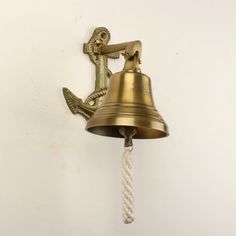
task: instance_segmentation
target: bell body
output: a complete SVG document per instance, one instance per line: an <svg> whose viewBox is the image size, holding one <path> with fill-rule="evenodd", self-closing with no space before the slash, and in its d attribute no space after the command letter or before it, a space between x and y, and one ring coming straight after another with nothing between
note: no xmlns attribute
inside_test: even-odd
<svg viewBox="0 0 236 236"><path fill-rule="evenodd" d="M87 121L86 130L95 134L106 136L123 138L119 131L119 127L132 127L136 128L136 135L132 138L141 139L160 138L168 135L168 127L156 109L153 101L150 78L146 75L139 72L129 71L122 71L112 75L108 89L107 94L101 107L97 109L93 116Z"/></svg>

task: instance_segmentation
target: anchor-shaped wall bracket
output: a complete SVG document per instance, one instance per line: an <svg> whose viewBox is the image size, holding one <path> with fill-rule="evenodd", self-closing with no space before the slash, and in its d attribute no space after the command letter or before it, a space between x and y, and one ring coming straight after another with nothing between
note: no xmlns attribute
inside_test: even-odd
<svg viewBox="0 0 236 236"><path fill-rule="evenodd" d="M117 44L111 45L107 45L110 39L110 34L108 30L104 27L100 27L95 29L92 36L88 42L84 44L83 52L88 55L92 63L95 64L96 72L95 89L84 101L75 95L67 88L63 87L63 93L66 101L69 108L73 114L81 114L87 121L101 105L107 92L108 83L110 78L112 74L108 68L107 61L108 58L117 59L119 58L120 54L124 55L126 60L125 68L130 69L133 65L133 58L136 54L138 59L137 68L140 62L141 50L141 41L134 41L126 43Z"/></svg>
<svg viewBox="0 0 236 236"><path fill-rule="evenodd" d="M87 97L84 101L76 96L67 88L63 88L63 93L68 106L73 114L81 114L87 121L91 117L96 110L101 104L106 93L108 84L108 80L112 74L107 65L107 57L115 59L119 57L120 53L118 52L107 54L101 55L100 48L106 46L110 39L110 34L108 30L104 27L100 27L95 29L92 36L88 42L84 44L84 48L83 49L84 53L88 55L92 63L95 64L96 70L95 90Z"/></svg>

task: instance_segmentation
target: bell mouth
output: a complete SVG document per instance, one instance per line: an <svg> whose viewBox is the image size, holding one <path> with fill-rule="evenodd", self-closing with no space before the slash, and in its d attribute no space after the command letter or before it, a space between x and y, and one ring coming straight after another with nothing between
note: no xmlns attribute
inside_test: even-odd
<svg viewBox="0 0 236 236"><path fill-rule="evenodd" d="M92 117L88 122L86 128L87 131L98 135L106 136L110 137L123 138L123 137L118 130L122 127L131 127L136 128L136 133L133 137L133 139L152 139L165 137L169 135L168 131L168 127L164 121L153 120L136 118L137 119L129 119L126 117L121 118L114 117L114 119L109 119L104 122L103 118L102 120L96 119L96 122L94 122Z"/></svg>
<svg viewBox="0 0 236 236"><path fill-rule="evenodd" d="M137 133L133 136L133 139L152 139L161 138L165 137L169 135L168 132L160 130L156 130L149 128L139 127L131 126L135 128L136 128ZM124 126L101 126L97 127L92 127L87 129L88 132L99 135L104 136L112 137L117 138L124 138L119 132L119 128ZM126 126L127 127L132 127L130 126Z"/></svg>

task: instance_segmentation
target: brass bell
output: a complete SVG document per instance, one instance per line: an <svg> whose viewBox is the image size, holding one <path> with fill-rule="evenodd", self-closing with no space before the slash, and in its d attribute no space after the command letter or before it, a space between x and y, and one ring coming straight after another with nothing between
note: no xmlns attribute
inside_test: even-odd
<svg viewBox="0 0 236 236"><path fill-rule="evenodd" d="M95 134L106 136L123 138L123 136L120 132L120 127L132 127L136 129L136 134L132 137L135 139L148 139L164 137L168 135L168 128L165 122L155 107L153 99L150 78L146 75L140 72L134 71L124 71L119 72L112 75L104 102L96 111L88 121L86 126L86 130Z"/></svg>
<svg viewBox="0 0 236 236"><path fill-rule="evenodd" d="M122 157L122 217L125 224L133 222L134 218L133 163L131 152L133 149L132 139L147 139L160 138L168 136L168 129L167 125L155 107L153 99L150 78L141 72L140 68L141 46L141 42L138 40L119 44L107 45L110 38L110 33L105 27L98 27L94 32L88 43L84 44L84 52L88 54L91 61L96 67L96 74L95 89L84 101L76 96L68 88L63 88L63 92L68 106L73 114L81 114L87 121L86 130L95 134L112 137L124 138L124 151ZM107 65L107 59L112 58L114 59L119 58L120 54L124 56L125 62L124 69L120 72L112 74Z"/></svg>

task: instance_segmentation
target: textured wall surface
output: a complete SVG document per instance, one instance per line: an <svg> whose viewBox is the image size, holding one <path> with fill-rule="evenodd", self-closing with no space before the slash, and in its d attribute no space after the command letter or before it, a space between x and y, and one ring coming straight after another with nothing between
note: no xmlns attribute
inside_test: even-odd
<svg viewBox="0 0 236 236"><path fill-rule="evenodd" d="M101 0L97 2L85 0L42 0L38 1L26 0L0 1L0 76L1 80L0 105L1 109L0 128L0 235L11 236L142 236L236 236L236 150L235 146L236 116L236 0L204 0L131 1L121 0L116 2ZM64 85L84 99L92 90L94 85L94 67L82 52L82 46L89 38L94 28L100 26L106 26L111 32L111 43L116 43L139 39L143 42L142 71L151 77L155 102L158 108L170 127L170 137L160 140L140 140L134 142L135 170L135 198L136 210L135 221L130 225L124 225L121 220L121 159L123 140L95 136L84 131L85 121L79 116L73 116L66 106L61 89ZM119 71L123 66L123 60L109 61L111 71Z"/></svg>

